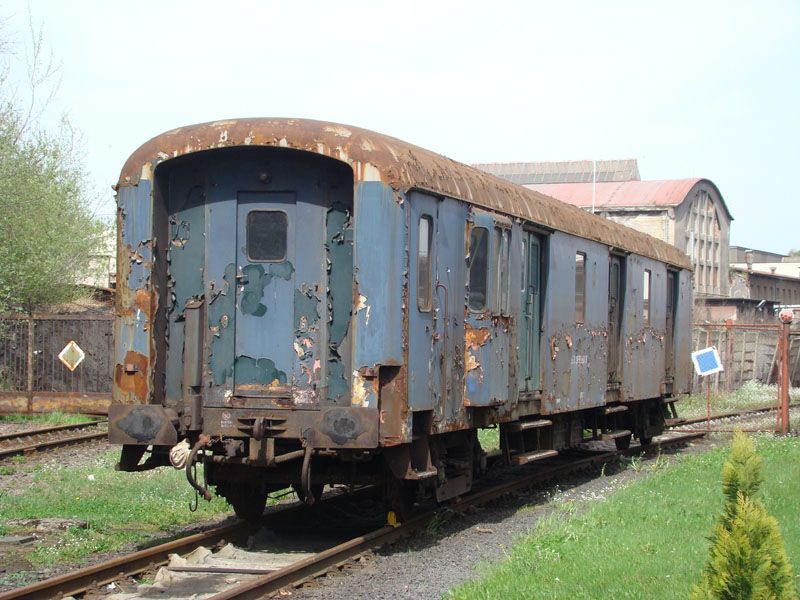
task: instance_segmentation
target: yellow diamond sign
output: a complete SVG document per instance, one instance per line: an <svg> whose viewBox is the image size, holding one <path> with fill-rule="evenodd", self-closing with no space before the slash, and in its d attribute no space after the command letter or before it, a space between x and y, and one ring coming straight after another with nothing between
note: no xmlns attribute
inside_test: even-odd
<svg viewBox="0 0 800 600"><path fill-rule="evenodd" d="M58 355L59 360L71 371L75 370L85 358L85 353L78 345L75 341L70 341Z"/></svg>

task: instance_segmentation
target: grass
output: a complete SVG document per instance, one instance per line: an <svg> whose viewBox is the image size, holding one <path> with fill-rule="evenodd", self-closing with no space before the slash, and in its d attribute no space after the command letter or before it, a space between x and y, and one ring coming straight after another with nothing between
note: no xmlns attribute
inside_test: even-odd
<svg viewBox="0 0 800 600"><path fill-rule="evenodd" d="M500 446L499 441L499 428L487 428L483 429L478 429L478 439L483 450L488 452L495 449L499 449Z"/></svg>
<svg viewBox="0 0 800 600"><path fill-rule="evenodd" d="M39 414L20 414L0 415L0 421L11 422L37 423L43 426L52 426L83 423L94 419L89 416L81 414L66 413L59 411L52 411L54 412Z"/></svg>
<svg viewBox="0 0 800 600"><path fill-rule="evenodd" d="M197 512L189 512L189 502L195 497L183 473L167 468L137 473L124 473L113 470L119 451L110 451L94 465L77 467L41 468L32 474L32 484L19 495L7 494L0 499L0 523L5 523L6 532L22 531L19 527L9 526L8 520L54 518L75 520L87 525L70 527L56 533L56 538L37 544L25 557L35 568L62 562L76 562L94 553L112 551L128 543L142 541L159 532L167 532L188 524L229 513L230 509L223 499L216 498L209 503L201 500Z"/></svg>
<svg viewBox="0 0 800 600"><path fill-rule="evenodd" d="M776 385L768 385L753 381L748 381L735 391L728 393L711 393L711 409L712 415L727 412L732 412L744 409L763 408L776 406L778 390ZM676 405L680 417L687 418L706 416L706 395L701 389L699 394L693 394L680 400ZM800 398L800 389L790 389L790 402L797 402Z"/></svg>
<svg viewBox="0 0 800 600"><path fill-rule="evenodd" d="M482 579L459 586L448 594L452 598L687 598L706 561L712 524L723 504L720 470L728 452L726 447L706 453L679 458L671 466L640 469L632 483L612 494L607 501L595 505L584 504L584 511L557 510L554 515L537 523L529 535L517 541L504 561L496 565L483 567ZM757 448L764 460L765 481L759 494L770 513L778 519L798 584L800 580L800 521L797 517L797 491L800 480L800 438L778 438L763 436L757 439Z"/></svg>

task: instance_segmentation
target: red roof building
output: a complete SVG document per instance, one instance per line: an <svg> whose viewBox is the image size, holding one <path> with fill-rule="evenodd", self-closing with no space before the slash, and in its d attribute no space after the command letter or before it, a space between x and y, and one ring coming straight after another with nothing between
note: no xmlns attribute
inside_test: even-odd
<svg viewBox="0 0 800 600"><path fill-rule="evenodd" d="M694 284L696 296L725 297L729 292L729 259L731 215L718 188L708 179L697 178L643 181L639 179L638 166L632 161L571 161L563 163L496 163L476 165L486 171L557 199L585 209L665 241L683 250L691 259L695 267ZM587 166L603 174L592 182L592 173Z"/></svg>

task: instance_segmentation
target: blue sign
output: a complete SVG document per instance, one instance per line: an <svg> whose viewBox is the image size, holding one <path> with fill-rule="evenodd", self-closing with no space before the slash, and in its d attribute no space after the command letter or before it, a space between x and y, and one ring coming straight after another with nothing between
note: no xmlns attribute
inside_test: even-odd
<svg viewBox="0 0 800 600"><path fill-rule="evenodd" d="M707 376L724 370L720 358L719 354L716 347L711 347L699 350L692 353L691 358L695 368L696 373L701 376Z"/></svg>

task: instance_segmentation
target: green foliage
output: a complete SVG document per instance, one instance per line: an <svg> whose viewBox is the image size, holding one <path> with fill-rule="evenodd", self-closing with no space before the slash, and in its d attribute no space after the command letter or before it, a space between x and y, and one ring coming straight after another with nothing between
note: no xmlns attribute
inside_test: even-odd
<svg viewBox="0 0 800 600"><path fill-rule="evenodd" d="M702 573L702 581L692 590L692 599L697 600L709 599L726 600L751 599L795 599L792 568L787 557L777 521L769 515L763 504L754 496L763 482L761 458L756 454L752 440L742 433L736 432L730 454L722 469L723 491L726 503L712 534L709 560Z"/></svg>
<svg viewBox="0 0 800 600"><path fill-rule="evenodd" d="M4 81L0 80L0 311L17 310L32 310L38 307L68 302L86 293L76 284L91 271L93 257L100 245L104 225L94 218L91 211L86 174L81 162L81 152L74 133L64 118L55 132L45 130L39 126L35 93L55 72L50 62L42 66L42 39L34 33L32 55L29 59L30 105L23 110L16 91L9 91ZM9 55L0 53L0 73L9 72Z"/></svg>

